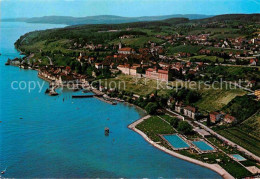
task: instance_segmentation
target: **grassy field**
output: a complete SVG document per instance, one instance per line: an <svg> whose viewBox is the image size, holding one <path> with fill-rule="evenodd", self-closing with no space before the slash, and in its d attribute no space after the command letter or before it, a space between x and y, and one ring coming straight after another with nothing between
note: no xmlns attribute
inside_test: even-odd
<svg viewBox="0 0 260 179"><path fill-rule="evenodd" d="M195 105L202 111L207 112L215 111L219 110L226 105L233 99L237 96L241 96L246 94L246 92L240 89L226 90L227 89L201 89L200 91L202 95L202 99L198 101Z"/></svg>
<svg viewBox="0 0 260 179"><path fill-rule="evenodd" d="M136 78L132 76L126 75L119 75L115 78L113 78L102 80L102 84L109 87L109 84L111 84L112 89L115 85L113 84L116 84L116 87L120 90L124 90L128 92L132 92L135 94L142 95L144 96L152 93L156 91L157 87L157 81L143 78ZM159 89L158 92L159 95L166 94L168 90L163 89ZM162 83L163 86L166 87L166 83Z"/></svg>
<svg viewBox="0 0 260 179"><path fill-rule="evenodd" d="M233 53L240 52L244 52L241 50L231 49L227 49L212 47L208 47L205 49L211 50L217 52L221 52L221 51L229 53L230 52L235 52Z"/></svg>
<svg viewBox="0 0 260 179"><path fill-rule="evenodd" d="M175 90L176 86L180 86L187 87L194 90L198 90L199 93L201 93L202 97L195 105L203 112L209 112L219 110L237 96L241 96L247 93L240 89L217 89L209 88L208 90L204 84L199 85L186 82L181 82L175 81L167 83L163 82L158 85L157 81L143 78L138 78L138 79L128 75L119 75L118 77L102 80L102 84L109 87L110 83L112 88L116 85L120 90L124 90L128 92L132 92L132 93L145 96L154 92L157 90L159 95L164 95L169 94L170 91ZM174 88L174 89L166 89L167 85Z"/></svg>
<svg viewBox="0 0 260 179"><path fill-rule="evenodd" d="M230 140L241 146L255 154L259 156L260 156L260 142L259 138L255 137L256 136L249 135L249 133L240 129L239 127L232 127L234 128L230 128L222 130L218 130L217 132L225 137Z"/></svg>
<svg viewBox="0 0 260 179"><path fill-rule="evenodd" d="M248 135L252 135L258 138L260 138L260 112L257 113L257 114L249 118L239 125L239 128L244 131L246 131L250 134Z"/></svg>
<svg viewBox="0 0 260 179"><path fill-rule="evenodd" d="M179 52L193 53L197 53L198 51L202 49L202 46L198 46L186 45L179 45L181 46L172 47L174 46L169 46L167 50L167 54L170 55L172 55Z"/></svg>
<svg viewBox="0 0 260 179"><path fill-rule="evenodd" d="M218 60L219 63L224 62L224 59L219 57L214 56L200 55L199 56L195 56L191 57L191 60L201 61L206 62L216 62Z"/></svg>
<svg viewBox="0 0 260 179"><path fill-rule="evenodd" d="M216 33L214 34L221 33L219 34L229 33L233 33L237 31L238 30L235 30L231 28L208 28L206 29L200 29L194 30L189 32L188 34L193 35L197 35L202 33L203 32L207 34L212 34Z"/></svg>
<svg viewBox="0 0 260 179"><path fill-rule="evenodd" d="M115 44L115 45L119 44L120 40L121 42L121 43L127 46L136 47L144 47L144 45L148 43L148 41L154 42L157 43L161 43L163 40L160 39L155 37L147 36L140 36L140 37L125 39L118 39L111 42L110 44Z"/></svg>

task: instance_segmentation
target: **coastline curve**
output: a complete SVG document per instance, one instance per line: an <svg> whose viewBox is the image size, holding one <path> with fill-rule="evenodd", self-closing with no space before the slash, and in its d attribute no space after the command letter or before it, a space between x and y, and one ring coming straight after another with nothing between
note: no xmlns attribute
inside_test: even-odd
<svg viewBox="0 0 260 179"><path fill-rule="evenodd" d="M222 177L225 179L233 179L235 178L231 175L225 170L220 166L217 164L211 164L205 163L201 161L194 159L191 158L180 154L165 148L166 147L161 146L153 141L144 133L140 130L136 128L136 126L145 120L151 117L150 115L147 115L141 118L129 125L128 124L128 128L134 131L143 137L145 140L156 148L174 157L196 164L209 169L217 173Z"/></svg>

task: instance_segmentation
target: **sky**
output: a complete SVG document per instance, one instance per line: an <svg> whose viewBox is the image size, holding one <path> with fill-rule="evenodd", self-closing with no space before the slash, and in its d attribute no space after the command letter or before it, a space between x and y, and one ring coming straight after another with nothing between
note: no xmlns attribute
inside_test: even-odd
<svg viewBox="0 0 260 179"><path fill-rule="evenodd" d="M54 15L61 16L70 16L79 17L99 15L116 15L128 17L161 15L184 14L201 14L212 15L236 13L260 13L260 0L0 0L0 18L3 19L8 18L31 17L37 17Z"/></svg>

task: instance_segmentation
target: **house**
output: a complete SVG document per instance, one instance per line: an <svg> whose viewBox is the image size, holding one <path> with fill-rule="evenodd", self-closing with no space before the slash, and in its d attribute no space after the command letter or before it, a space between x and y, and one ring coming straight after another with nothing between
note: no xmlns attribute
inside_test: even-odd
<svg viewBox="0 0 260 179"><path fill-rule="evenodd" d="M182 112L183 103L182 102L178 102L178 100L175 104L175 111L179 113L183 113Z"/></svg>
<svg viewBox="0 0 260 179"><path fill-rule="evenodd" d="M137 74L137 69L141 67L140 66L139 64L135 64L131 66L130 64L125 64L123 65L119 65L117 66L118 70L120 70L123 74L136 76Z"/></svg>
<svg viewBox="0 0 260 179"><path fill-rule="evenodd" d="M174 98L172 98L172 97L168 99L167 104L169 106L171 106L174 102L175 101Z"/></svg>
<svg viewBox="0 0 260 179"><path fill-rule="evenodd" d="M170 78L170 74L168 70L158 70L154 68L148 68L146 71L146 78L153 79L157 80L166 81L168 82Z"/></svg>
<svg viewBox="0 0 260 179"><path fill-rule="evenodd" d="M158 75L156 69L152 68L148 68L146 71L146 77L150 79L157 79L158 77Z"/></svg>
<svg viewBox="0 0 260 179"><path fill-rule="evenodd" d="M119 69L123 74L130 75L130 64L126 64L122 65L118 65L117 67L118 71Z"/></svg>
<svg viewBox="0 0 260 179"><path fill-rule="evenodd" d="M136 76L137 74L137 68L140 66L134 66L130 67L129 71L130 75Z"/></svg>
<svg viewBox="0 0 260 179"><path fill-rule="evenodd" d="M95 68L98 69L102 69L102 66L104 66L100 63L95 63Z"/></svg>
<svg viewBox="0 0 260 179"><path fill-rule="evenodd" d="M158 79L163 81L167 81L168 83L169 79L169 71L167 70L158 70Z"/></svg>
<svg viewBox="0 0 260 179"><path fill-rule="evenodd" d="M126 54L124 55L135 54L136 53L135 50L129 47L123 47L125 48L120 48L118 51L119 54Z"/></svg>
<svg viewBox="0 0 260 179"><path fill-rule="evenodd" d="M227 113L224 117L224 122L228 123L229 124L236 122L236 118L228 114Z"/></svg>
<svg viewBox="0 0 260 179"><path fill-rule="evenodd" d="M217 112L211 112L210 115L210 121L213 123L215 123L221 120L223 116L221 113Z"/></svg>
<svg viewBox="0 0 260 179"><path fill-rule="evenodd" d="M255 66L257 65L258 60L256 59L251 59L250 61L250 65Z"/></svg>
<svg viewBox="0 0 260 179"><path fill-rule="evenodd" d="M95 63L95 68L98 69L106 69L110 68L110 63L108 62L104 62L100 63Z"/></svg>
<svg viewBox="0 0 260 179"><path fill-rule="evenodd" d="M117 67L118 66L114 63L111 63L110 66L111 69L116 69Z"/></svg>
<svg viewBox="0 0 260 179"><path fill-rule="evenodd" d="M168 68L170 65L168 63L161 62L160 61L159 66L163 68Z"/></svg>
<svg viewBox="0 0 260 179"><path fill-rule="evenodd" d="M195 119L197 115L196 108L191 106L188 106L184 107L184 115L193 119Z"/></svg>

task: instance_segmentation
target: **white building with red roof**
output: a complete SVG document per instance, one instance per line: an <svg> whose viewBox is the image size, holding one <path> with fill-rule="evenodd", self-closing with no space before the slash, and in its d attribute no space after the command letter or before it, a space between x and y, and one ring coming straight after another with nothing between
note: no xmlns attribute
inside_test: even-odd
<svg viewBox="0 0 260 179"><path fill-rule="evenodd" d="M125 48L120 48L118 51L119 54L126 54L124 55L135 54L136 53L135 50L129 47L123 47Z"/></svg>

